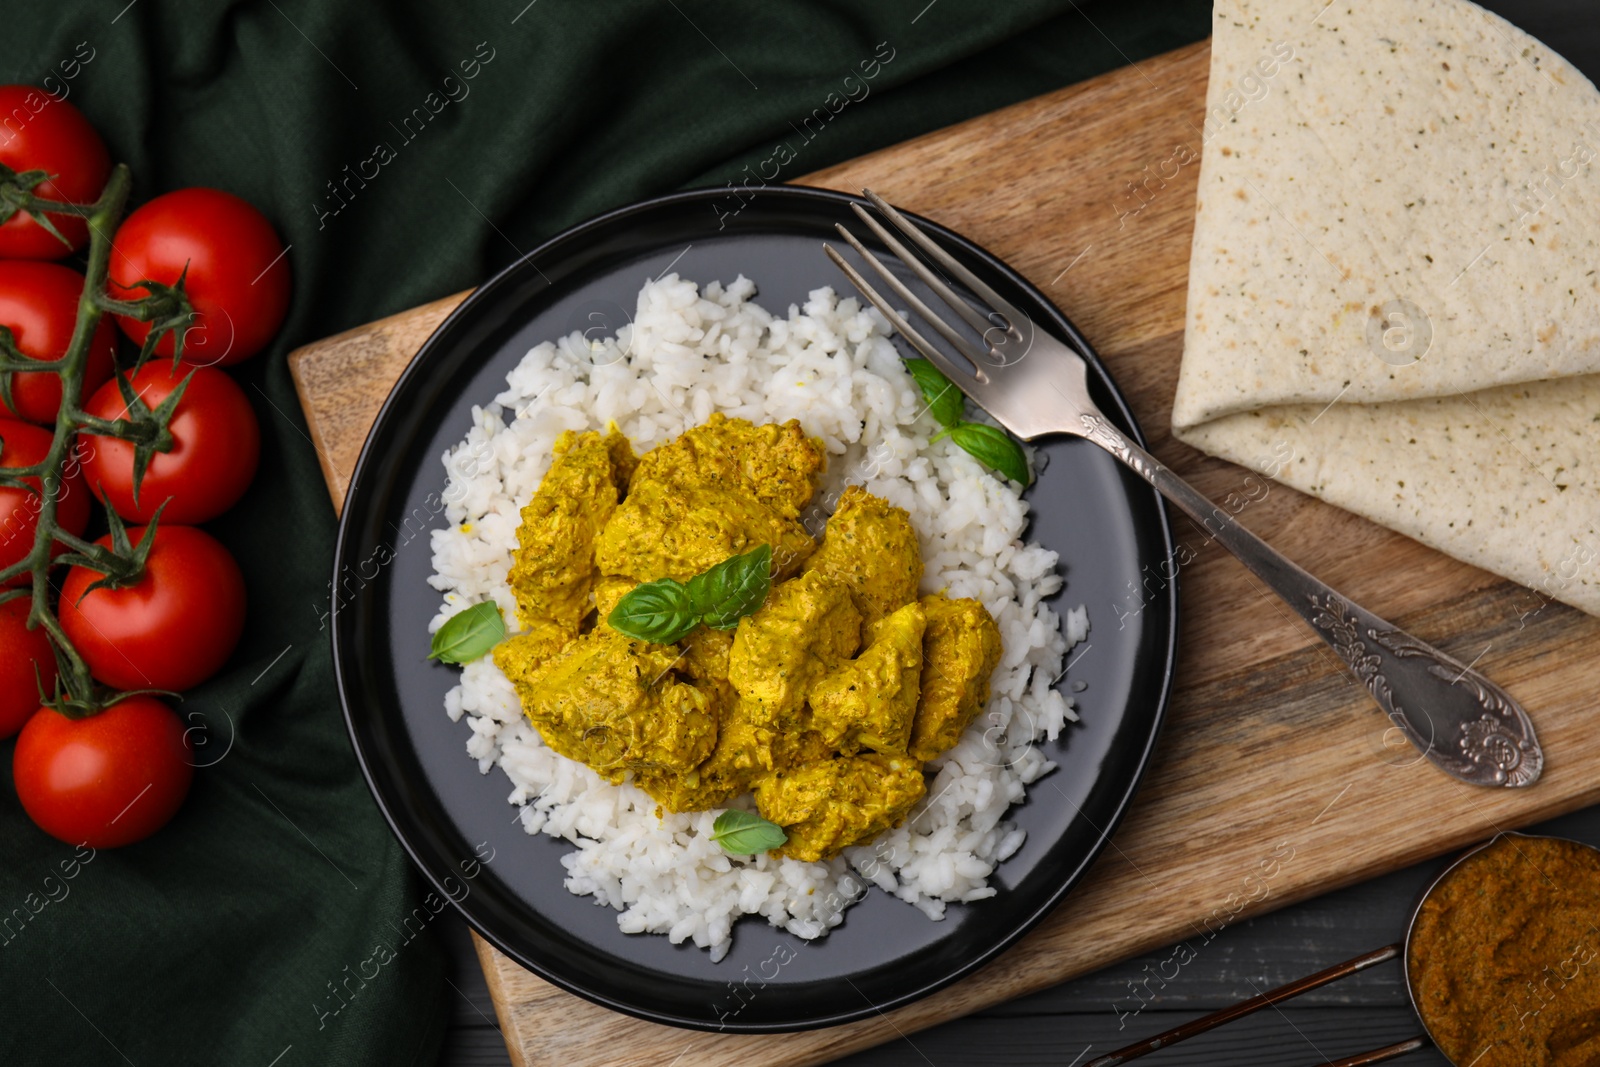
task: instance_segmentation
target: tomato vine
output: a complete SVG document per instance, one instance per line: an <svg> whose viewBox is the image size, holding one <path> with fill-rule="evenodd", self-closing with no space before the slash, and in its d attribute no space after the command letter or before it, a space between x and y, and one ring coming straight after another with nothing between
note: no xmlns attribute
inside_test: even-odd
<svg viewBox="0 0 1600 1067"><path fill-rule="evenodd" d="M131 175L127 165L118 164L93 205L44 200L33 192L49 175L35 171L19 173L0 166L0 224L21 211L61 238L48 216L84 218L89 232L85 280L70 345L58 359L36 360L21 353L10 330L0 325L0 397L9 403L14 373L55 373L61 380L61 398L48 454L34 464L0 469L0 483L38 496L38 513L32 546L25 556L0 571L0 603L29 596L28 628L42 628L50 639L58 669L54 694L42 694L42 703L74 718L95 714L128 695L97 689L89 667L64 630L51 601L51 568L63 565L85 566L104 575L96 585L125 586L138 581L158 524L153 517L139 543L131 544L116 510L106 508L112 543L107 548L71 533L58 523L58 506L71 469L77 463L76 448L79 431L126 440L135 445L134 486L136 491L153 453L171 451L174 442L167 426L188 379L153 409L138 399L128 379L150 358L161 335L174 333L174 369L181 358L183 333L194 317L181 277L175 285L141 284L149 295L137 300L114 299L106 289L112 241L130 195ZM89 414L83 407L85 372L97 326L107 312L153 323L131 371L114 371L128 409L126 418L107 419ZM27 584L8 589L26 574Z"/></svg>

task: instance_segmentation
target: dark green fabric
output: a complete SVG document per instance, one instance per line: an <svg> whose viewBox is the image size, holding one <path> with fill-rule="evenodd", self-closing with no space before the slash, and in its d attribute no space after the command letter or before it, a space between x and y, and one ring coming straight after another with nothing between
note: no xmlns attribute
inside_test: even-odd
<svg viewBox="0 0 1600 1067"><path fill-rule="evenodd" d="M193 793L175 822L149 842L63 868L75 851L35 831L16 804L9 785L0 790L0 1063L177 1065L432 1064L455 997L431 926L403 916L426 904L361 781L337 709L324 631L334 518L286 369L285 353L300 344L479 282L543 238L584 217L652 193L743 179L875 54L892 57L776 178L785 179L1200 38L1209 30L1209 5L1200 0L900 0L714 5L703 0L314 3L308 0L13 5L0 38L0 79L38 82L53 74L133 169L139 198L185 185L218 185L259 204L292 247L294 302L279 342L238 372L255 404L265 435L261 474L245 502L210 527L233 549L247 573L251 620L243 644L224 675L190 695L182 710L208 725ZM62 82L60 63L92 51L93 58Z"/></svg>

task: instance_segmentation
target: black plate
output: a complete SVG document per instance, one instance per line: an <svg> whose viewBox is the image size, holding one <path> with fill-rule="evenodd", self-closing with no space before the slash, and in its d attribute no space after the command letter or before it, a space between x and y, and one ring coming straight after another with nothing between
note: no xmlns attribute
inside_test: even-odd
<svg viewBox="0 0 1600 1067"><path fill-rule="evenodd" d="M356 753L384 816L423 873L488 941L542 977L598 1003L650 1020L686 1027L756 1032L806 1029L850 1021L924 997L991 959L1041 919L1085 872L1122 816L1150 758L1167 705L1176 648L1176 588L1161 578L1171 554L1171 534L1159 496L1097 448L1078 439L1052 438L1041 445L1047 460L1028 497L1035 512L1030 537L1059 552L1068 584L1057 608L1088 604L1092 634L1072 655L1081 722L1044 750L1061 767L1034 784L1012 816L1028 833L1026 844L991 876L997 897L951 908L941 923L876 890L850 910L842 927L811 945L750 918L736 925L730 955L715 965L703 949L618 931L615 911L564 891L561 857L572 845L522 832L505 800L512 787L498 768L485 777L464 751L467 726L449 721L442 706L457 670L429 663L426 625L437 608L426 530L444 523L438 502L445 478L438 458L470 428L470 408L503 390L505 373L536 343L578 329L621 326L643 282L670 267L701 283L745 274L759 284L758 302L778 314L820 285L853 292L820 248L836 221L851 221L850 197L817 190L775 186L742 203L722 189L672 195L607 214L556 237L476 291L431 337L389 396L364 447L344 508L335 557L333 647L341 698ZM939 240L1000 293L1089 356L1091 394L1115 422L1138 438L1137 427L1102 365L1070 322L1021 277L972 243L929 223Z"/></svg>

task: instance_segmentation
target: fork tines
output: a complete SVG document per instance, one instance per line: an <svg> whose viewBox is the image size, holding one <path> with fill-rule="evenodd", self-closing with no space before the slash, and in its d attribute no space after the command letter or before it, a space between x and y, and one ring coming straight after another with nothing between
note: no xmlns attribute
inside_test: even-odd
<svg viewBox="0 0 1600 1067"><path fill-rule="evenodd" d="M988 318L978 313L917 255L858 203L851 206L856 216L956 314L983 338L987 352L975 345L917 296L842 224L835 227L839 233L900 299L954 347L969 366L961 366L909 324L904 316L832 247L824 245L828 256L916 350L953 378L987 384L990 380L983 365L1007 362L995 345L1009 342L1026 343L1017 323L1028 321L1014 307L930 238L923 230L868 188L862 192L902 235L969 289L992 310Z"/></svg>

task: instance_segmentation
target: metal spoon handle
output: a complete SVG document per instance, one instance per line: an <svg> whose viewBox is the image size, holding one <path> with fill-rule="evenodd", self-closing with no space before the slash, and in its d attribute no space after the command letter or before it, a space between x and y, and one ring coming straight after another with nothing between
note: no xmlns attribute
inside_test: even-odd
<svg viewBox="0 0 1600 1067"><path fill-rule="evenodd" d="M1478 785L1518 787L1534 783L1543 768L1543 756L1527 713L1509 694L1484 676L1352 602L1280 554L1100 416L1084 414L1085 436L1134 470L1228 550L1294 609L1342 659L1394 724L1427 759L1453 777Z"/></svg>
<svg viewBox="0 0 1600 1067"><path fill-rule="evenodd" d="M1085 1067L1115 1067L1304 993L1398 957L1402 951L1402 944L1392 944L1383 948L1372 951L1176 1027L1161 1034L1118 1050L1089 1062ZM1379 1060L1359 1060L1361 1064Z"/></svg>

